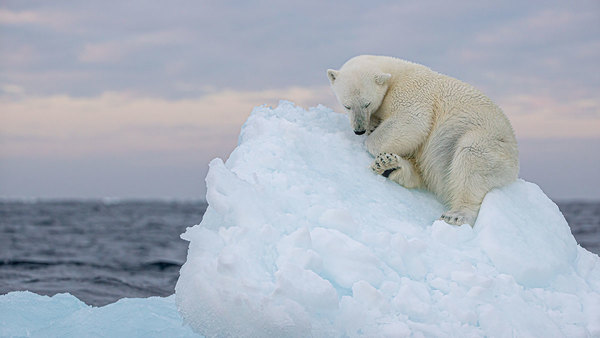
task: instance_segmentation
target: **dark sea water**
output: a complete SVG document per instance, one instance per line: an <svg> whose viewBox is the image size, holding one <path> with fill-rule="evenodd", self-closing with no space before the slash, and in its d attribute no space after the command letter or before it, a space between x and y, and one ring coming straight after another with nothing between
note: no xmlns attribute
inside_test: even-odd
<svg viewBox="0 0 600 338"><path fill-rule="evenodd" d="M37 293L50 295L63 292L69 292L88 304L101 306L125 297L167 296L174 293L174 287L179 275L179 269L186 259L188 243L179 237L187 227L200 223L207 204L196 202L156 202L152 201L108 203L101 201L49 201L29 203L0 201L0 294L18 290L29 290Z"/></svg>
<svg viewBox="0 0 600 338"><path fill-rule="evenodd" d="M0 294L20 290L27 290L46 295L69 292L88 304L99 306L111 303L123 297L165 296L173 294L180 267L185 261L187 253L187 243L178 237L187 227L200 223L207 204L200 202L167 202L145 201L114 202L98 201L52 201L22 202L0 201ZM570 202L558 204L570 225L579 244L596 254L600 254L600 202Z"/></svg>

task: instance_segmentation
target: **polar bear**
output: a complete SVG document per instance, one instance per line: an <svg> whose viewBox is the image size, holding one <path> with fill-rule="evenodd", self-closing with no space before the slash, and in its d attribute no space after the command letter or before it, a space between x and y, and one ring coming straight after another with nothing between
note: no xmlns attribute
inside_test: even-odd
<svg viewBox="0 0 600 338"><path fill-rule="evenodd" d="M456 225L468 224L474 226L483 198L493 188L505 185L517 179L519 167L517 143L514 132L509 121L498 106L473 86L433 71L425 66L391 57L363 55L350 59L338 70L328 69L327 74L334 92L339 102L347 111L352 127L357 135L368 134L365 143L367 150L376 158L370 167L375 173L383 175L407 188L426 188L434 193L450 207L441 217L443 221Z"/></svg>

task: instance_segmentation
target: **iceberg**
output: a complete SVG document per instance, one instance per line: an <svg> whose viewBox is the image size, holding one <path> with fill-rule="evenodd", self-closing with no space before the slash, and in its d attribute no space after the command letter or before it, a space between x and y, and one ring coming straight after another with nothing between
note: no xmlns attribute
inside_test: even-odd
<svg viewBox="0 0 600 338"><path fill-rule="evenodd" d="M183 319L197 332L207 336L316 337L400 336L521 337L579 337L600 336L600 257L578 246L557 206L534 184L519 180L506 187L493 190L486 196L475 226L451 226L437 219L446 208L430 192L406 189L370 171L371 157L363 146L364 138L353 134L346 116L322 106L306 110L283 101L274 109L264 106L255 108L242 129L237 147L226 162L213 160L206 178L208 207L201 224L189 228L181 237L189 242L188 256L176 286L176 302Z"/></svg>

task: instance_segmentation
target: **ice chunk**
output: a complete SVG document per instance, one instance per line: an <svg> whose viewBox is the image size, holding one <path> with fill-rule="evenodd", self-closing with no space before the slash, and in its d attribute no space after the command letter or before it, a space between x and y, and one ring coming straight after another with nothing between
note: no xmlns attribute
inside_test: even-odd
<svg viewBox="0 0 600 338"><path fill-rule="evenodd" d="M254 110L242 130L237 147L226 162L217 159L212 162L207 177L207 197L209 206L201 224L188 229L182 237L190 242L187 260L182 269L176 288L176 300L182 316L197 332L212 336L467 336L600 336L600 259L577 245L566 222L556 206L537 186L520 180L487 194L474 229L468 226L455 227L437 220L445 209L432 194L419 190L409 190L369 171L371 158L364 146L364 137L355 136L346 117L322 106L306 110L282 101L278 108L259 107Z"/></svg>
<svg viewBox="0 0 600 338"><path fill-rule="evenodd" d="M0 337L131 337L202 337L183 325L183 321L175 307L174 296L163 298L159 297L122 299L114 303L101 307L93 307L89 306L70 294L58 294L51 297L38 295L27 291L23 292L13 292L0 296Z"/></svg>
<svg viewBox="0 0 600 338"><path fill-rule="evenodd" d="M513 275L517 281L523 285L532 287L548 285L554 276L568 272L577 256L577 244L565 219L556 206L535 184L520 181L505 188L493 190L486 195L475 228L481 246L499 271Z"/></svg>

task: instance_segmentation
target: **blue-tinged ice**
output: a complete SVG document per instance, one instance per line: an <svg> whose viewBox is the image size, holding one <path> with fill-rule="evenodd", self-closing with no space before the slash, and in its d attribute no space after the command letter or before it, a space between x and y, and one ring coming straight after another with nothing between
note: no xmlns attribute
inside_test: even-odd
<svg viewBox="0 0 600 338"><path fill-rule="evenodd" d="M30 292L13 292L0 296L0 337L202 337L183 324L182 319L176 309L174 297L126 298L102 307L94 307L87 305L71 294L58 294L51 297L38 295Z"/></svg>
<svg viewBox="0 0 600 338"><path fill-rule="evenodd" d="M201 224L188 229L182 237L190 242L188 255L176 287L176 300L183 317L197 332L210 336L308 337L369 336L539 337L579 337L600 336L600 258L578 246L557 206L534 184L520 180L487 194L474 229L467 225L456 227L437 220L445 209L431 193L406 189L370 171L371 157L363 146L364 138L354 135L346 116L321 106L308 111L283 101L277 108L260 107L255 109L242 129L238 145L225 164L221 159L212 160L206 180L208 208Z"/></svg>

